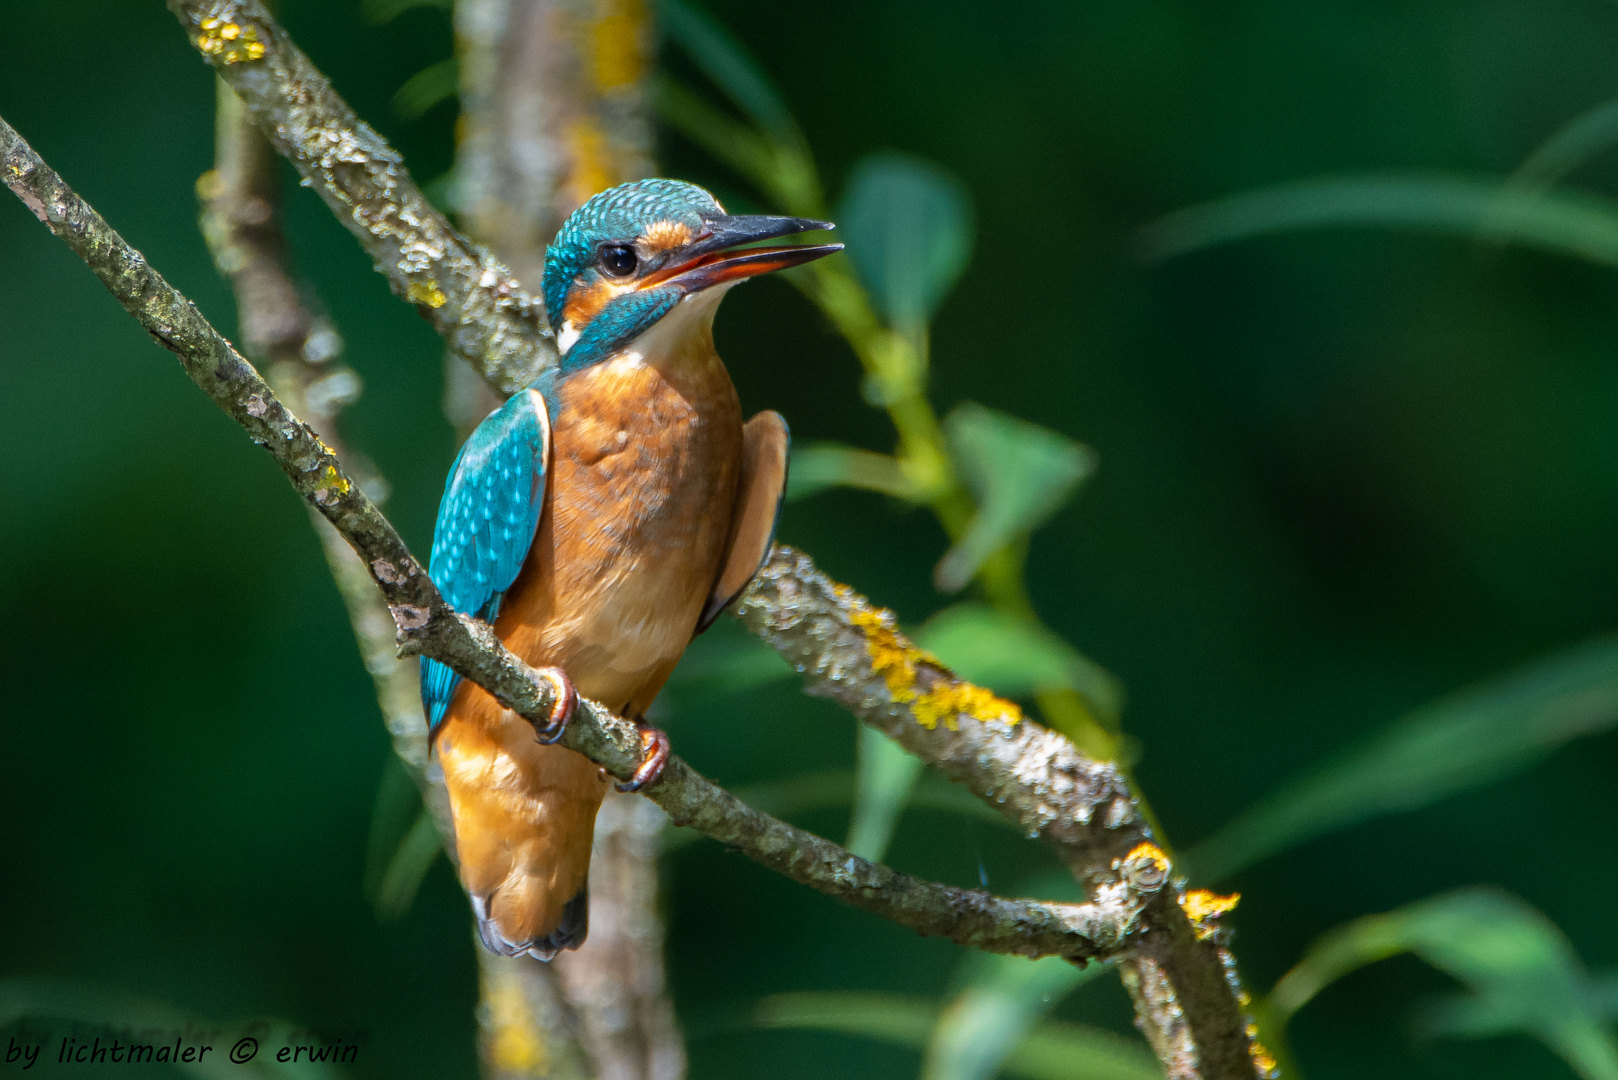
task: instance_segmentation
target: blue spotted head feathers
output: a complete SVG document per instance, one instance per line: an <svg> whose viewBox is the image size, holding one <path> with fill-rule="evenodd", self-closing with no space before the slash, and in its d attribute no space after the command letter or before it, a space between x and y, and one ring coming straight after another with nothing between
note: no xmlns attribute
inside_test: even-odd
<svg viewBox="0 0 1618 1080"><path fill-rule="evenodd" d="M621 185L593 196L568 218L547 251L543 287L548 317L558 338L563 374L609 357L670 312L680 301L701 290L808 261L839 249L841 245L727 249L807 230L832 228L828 223L794 218L750 215L728 216L712 195L696 185L669 179L648 179Z"/></svg>
<svg viewBox="0 0 1618 1080"><path fill-rule="evenodd" d="M693 236L702 231L704 218L722 216L724 210L711 194L696 185L671 179L648 179L620 185L598 193L583 204L566 220L546 254L543 289L548 316L553 330L560 331L568 294L577 282L601 277L603 271L597 264L599 247L612 243L632 245L657 224L683 225Z"/></svg>

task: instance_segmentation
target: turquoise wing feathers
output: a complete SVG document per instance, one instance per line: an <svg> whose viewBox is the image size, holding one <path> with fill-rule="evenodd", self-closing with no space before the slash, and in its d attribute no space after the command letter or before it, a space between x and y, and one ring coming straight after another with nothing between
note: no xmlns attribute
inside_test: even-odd
<svg viewBox="0 0 1618 1080"><path fill-rule="evenodd" d="M436 523L428 574L447 602L461 612L493 622L502 599L519 574L533 542L542 513L551 442L550 418L544 396L533 387L518 393L484 420L465 443L449 474ZM446 665L423 658L421 665L421 691L430 731L435 731L444 718L461 677Z"/></svg>

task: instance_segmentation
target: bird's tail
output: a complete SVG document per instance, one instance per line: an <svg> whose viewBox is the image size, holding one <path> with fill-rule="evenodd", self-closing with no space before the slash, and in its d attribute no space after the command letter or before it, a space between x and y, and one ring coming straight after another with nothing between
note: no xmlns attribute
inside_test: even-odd
<svg viewBox="0 0 1618 1080"><path fill-rule="evenodd" d="M482 942L493 952L507 956L530 955L545 961L584 942L588 927L588 873L595 817L607 787L597 766L581 755L561 747L536 744L531 727L519 718L512 727L482 725L461 714L461 696L436 741L454 820L460 874L470 896Z"/></svg>
<svg viewBox="0 0 1618 1080"><path fill-rule="evenodd" d="M561 917L555 929L542 937L518 941L509 940L506 928L490 913L489 897L472 894L472 903L480 939L485 947L496 954L507 956L529 955L543 961L551 961L560 951L578 948L585 941L588 930L588 881L563 907Z"/></svg>

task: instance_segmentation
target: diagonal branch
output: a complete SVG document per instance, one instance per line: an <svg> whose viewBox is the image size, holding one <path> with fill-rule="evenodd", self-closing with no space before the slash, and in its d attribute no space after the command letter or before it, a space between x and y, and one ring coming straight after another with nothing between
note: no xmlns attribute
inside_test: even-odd
<svg viewBox="0 0 1618 1080"><path fill-rule="evenodd" d="M364 559L392 612L402 653L431 656L476 682L538 727L547 724L555 692L550 682L504 648L487 625L457 614L446 604L400 537L311 429L283 406L254 368L173 288L45 164L10 126L0 119L0 178L51 231L70 246L153 338L175 353L193 380L260 445L267 449L302 497L334 526ZM659 779L645 791L678 824L695 827L775 871L911 929L990 952L1062 956L1076 962L1111 957L1132 943L1138 917L1159 895L1165 880L1149 853L1125 859L1119 879L1083 905L1011 900L921 880L858 858L839 846L752 809L672 756ZM643 750L636 725L583 698L561 744L582 753L620 778L630 777Z"/></svg>
<svg viewBox="0 0 1618 1080"><path fill-rule="evenodd" d="M167 0L195 46L239 97L250 117L359 240L398 295L416 305L450 345L500 391L516 392L556 359L554 339L543 315L541 302L524 291L506 267L489 252L460 236L420 192L394 149L359 118L257 0Z"/></svg>
<svg viewBox="0 0 1618 1080"><path fill-rule="evenodd" d="M217 268L233 287L243 348L250 358L266 365L267 378L284 402L319 429L331 450L349 462L359 484L375 494L387 484L366 459L344 449L339 413L359 395L359 375L337 360L343 344L337 332L314 309L292 274L283 221L275 150L250 122L237 96L221 81L217 85L215 166L197 184L203 202L202 229ZM452 837L447 797L441 784L428 779L427 725L420 702L417 666L395 655L393 622L363 563L323 517L310 513L350 619L395 749L444 837ZM451 860L455 855L452 841L445 846Z"/></svg>

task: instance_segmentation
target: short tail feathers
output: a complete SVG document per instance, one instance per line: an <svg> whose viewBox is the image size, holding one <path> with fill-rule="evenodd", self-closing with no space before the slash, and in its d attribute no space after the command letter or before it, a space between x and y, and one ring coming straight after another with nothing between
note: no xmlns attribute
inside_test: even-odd
<svg viewBox="0 0 1618 1080"><path fill-rule="evenodd" d="M527 955L542 961L551 961L560 951L576 949L585 941L588 930L588 880L564 907L559 922L554 930L541 938L518 942L510 941L503 935L497 922L491 917L488 896L472 895L471 899L480 939L486 948L499 955L513 957Z"/></svg>

